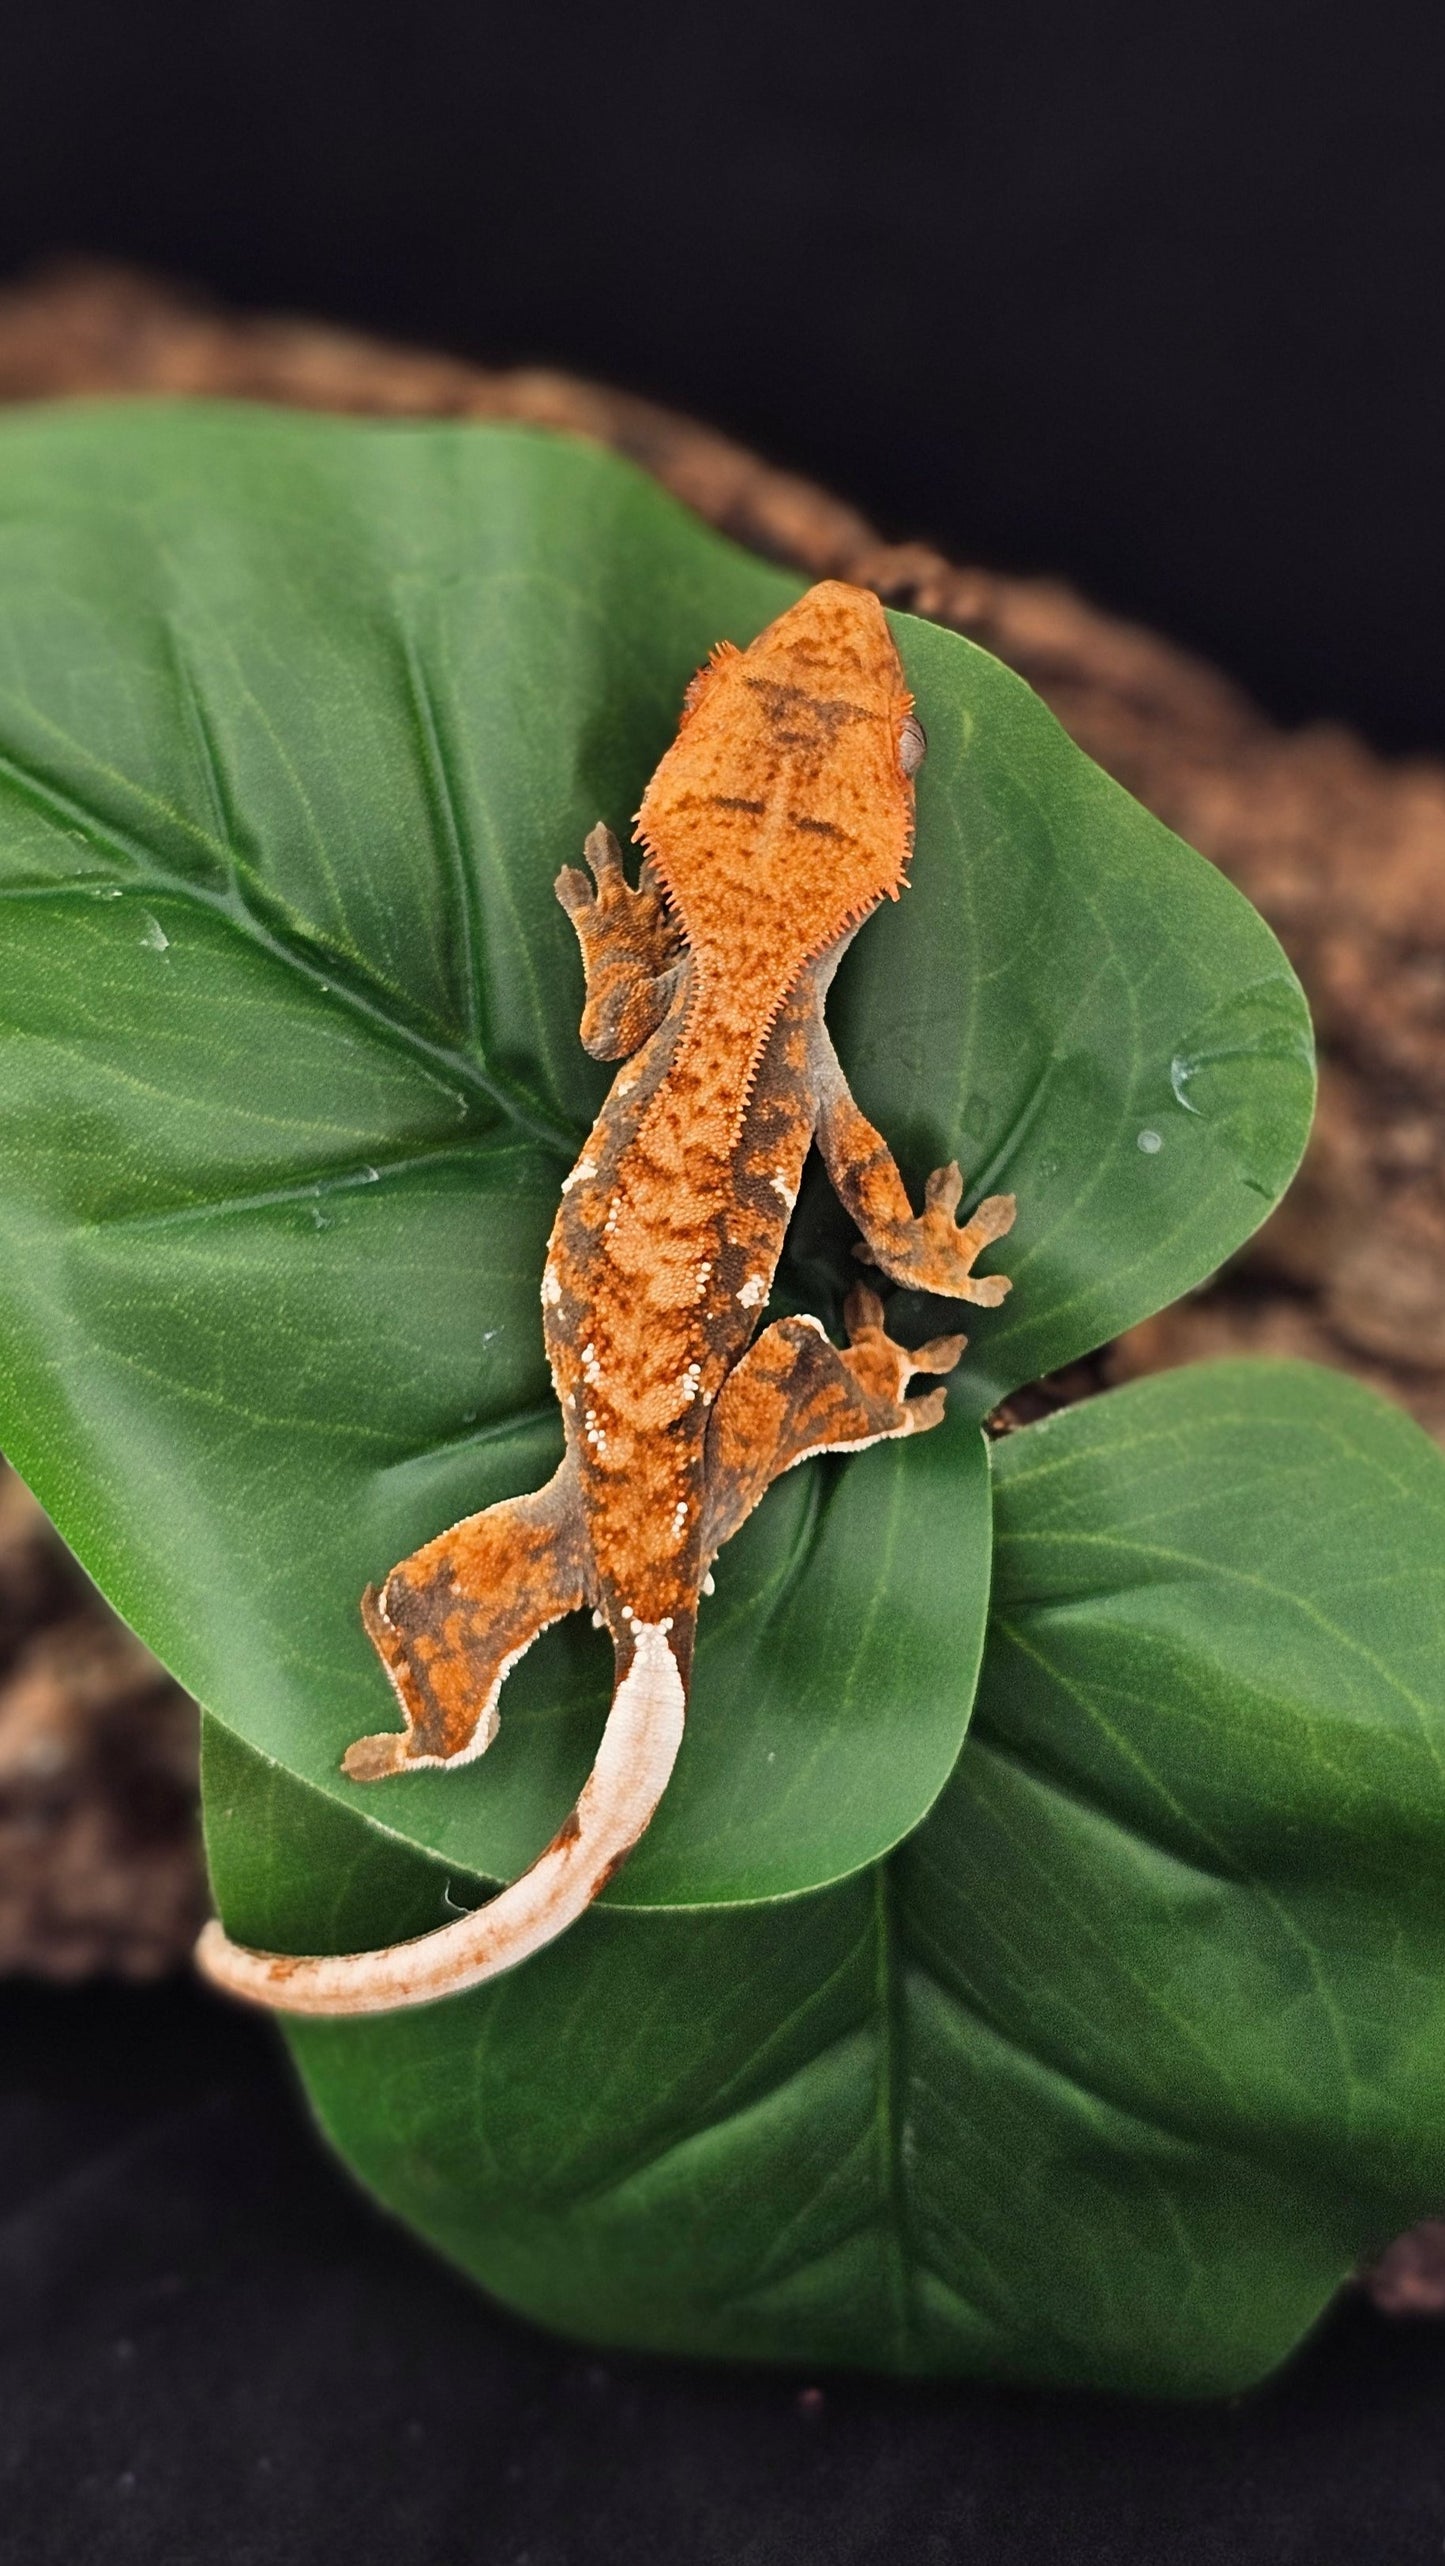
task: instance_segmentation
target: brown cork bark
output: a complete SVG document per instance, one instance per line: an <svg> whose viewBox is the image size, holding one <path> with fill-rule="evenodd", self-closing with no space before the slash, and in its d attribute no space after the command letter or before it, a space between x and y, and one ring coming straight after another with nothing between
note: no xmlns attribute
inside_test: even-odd
<svg viewBox="0 0 1445 2566"><path fill-rule="evenodd" d="M951 564L923 545L886 545L856 511L692 422L628 395L541 369L491 371L308 322L228 314L126 271L68 268L0 293L0 398L14 402L97 393L229 397L367 414L510 418L581 433L619 448L738 541L814 575L844 576L975 638L1026 675L1085 749L1236 881L1278 929L1315 1007L1323 1064L1320 1120L1301 1182L1258 1239L1215 1286L1126 1336L1106 1359L1114 1379L1226 1348L1282 1350L1342 1366L1377 1384L1445 1437L1445 765L1385 761L1339 729L1280 732L1223 677L1158 638L1099 613L1062 586ZM187 1715L180 1697L95 1604L10 1481L0 1497L0 1966L68 1975L90 1968L153 1969L187 1951L199 1903Z"/></svg>
<svg viewBox="0 0 1445 2566"><path fill-rule="evenodd" d="M185 1956L206 1910L196 1826L196 1713L184 1694L103 1605L76 1570L17 1477L0 1471L0 1967L71 1981L104 1969L142 1978L174 1968Z"/></svg>

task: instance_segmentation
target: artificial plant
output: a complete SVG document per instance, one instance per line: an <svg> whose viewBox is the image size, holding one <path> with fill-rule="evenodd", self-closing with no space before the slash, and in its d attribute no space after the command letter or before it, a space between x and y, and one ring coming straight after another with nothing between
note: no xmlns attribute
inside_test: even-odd
<svg viewBox="0 0 1445 2566"><path fill-rule="evenodd" d="M1313 1081L1304 1001L1274 938L1233 889L1083 758L1019 679L958 636L900 616L895 631L929 736L911 890L851 954L830 1013L857 1095L914 1176L957 1156L971 1189L1018 1194L1010 1303L981 1315L936 1435L794 1472L719 1562L683 1753L665 1806L602 1909L510 1979L410 2017L295 2027L293 2049L325 2126L379 2195L513 2304L599 2341L1200 2391L1253 2379L1288 2350L1362 2251L1445 2198L1445 1463L1418 1430L1359 1387L1300 1366L1219 1364L1109 1394L989 1445L980 1424L1010 1390L1083 1355L1217 1268L1282 1192L1305 1140ZM559 1447L536 1294L555 1193L606 1079L575 1042L580 971L550 884L599 816L624 829L694 668L721 635L745 642L802 584L728 547L628 466L585 446L514 429L340 424L240 411L134 407L29 413L0 432L0 1439L114 1603L207 1706L207 1832L224 1920L245 1941L344 1949L423 1929L524 1866L576 1795L606 1703L606 1650L574 1623L548 1636L509 1682L499 1743L469 1771L348 1784L340 1750L390 1713L355 1607L363 1585L450 1519L545 1477ZM800 1201L775 1303L839 1317L853 1233L820 1184ZM953 1325L944 1306L894 1294L889 1324L910 1339Z"/></svg>

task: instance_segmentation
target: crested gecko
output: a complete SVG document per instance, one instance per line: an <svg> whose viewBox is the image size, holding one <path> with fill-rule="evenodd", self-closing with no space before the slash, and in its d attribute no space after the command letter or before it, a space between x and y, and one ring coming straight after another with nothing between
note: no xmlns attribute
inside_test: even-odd
<svg viewBox="0 0 1445 2566"><path fill-rule="evenodd" d="M555 888L580 940L586 983L580 1039L595 1058L623 1062L561 1197L541 1281L545 1343L567 1438L561 1467L542 1490L495 1504L435 1537L364 1596L361 1613L398 1698L405 1726L354 1742L343 1765L354 1780L470 1762L492 1741L503 1679L545 1627L589 1606L615 1649L616 1687L592 1771L572 1812L529 1869L480 1908L418 1938L359 1955L294 1957L238 1946L212 1921L197 1946L206 1973L233 1993L294 2014L357 2015L432 2001L509 1969L564 1931L603 1888L649 1825L681 1744L698 1609L714 1557L780 1473L819 1452L848 1453L940 1422L944 1389L906 1396L914 1375L946 1376L964 1349L960 1334L908 1351L887 1335L877 1294L860 1284L845 1305L846 1348L805 1315L758 1327L811 1144L862 1235L855 1253L899 1283L992 1307L1009 1282L973 1273L976 1257L1013 1224L1013 1197L991 1196L961 1225L959 1167L936 1170L916 1216L887 1145L853 1101L824 1023L824 999L843 952L872 909L903 887L913 839L914 778L926 746L882 607L870 592L831 580L813 587L744 650L724 641L686 689L678 734L650 781L635 824L645 861L631 888L615 837L600 823Z"/></svg>

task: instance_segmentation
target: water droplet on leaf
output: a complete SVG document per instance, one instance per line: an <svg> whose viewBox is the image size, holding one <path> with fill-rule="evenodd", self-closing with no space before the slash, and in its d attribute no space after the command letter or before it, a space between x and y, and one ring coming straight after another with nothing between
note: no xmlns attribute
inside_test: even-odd
<svg viewBox="0 0 1445 2566"><path fill-rule="evenodd" d="M1170 1065L1170 1083L1177 1104L1186 1111L1197 1115L1201 1110L1191 1099L1186 1091L1190 1080L1196 1075L1201 1064L1199 1060L1183 1054L1176 1054Z"/></svg>

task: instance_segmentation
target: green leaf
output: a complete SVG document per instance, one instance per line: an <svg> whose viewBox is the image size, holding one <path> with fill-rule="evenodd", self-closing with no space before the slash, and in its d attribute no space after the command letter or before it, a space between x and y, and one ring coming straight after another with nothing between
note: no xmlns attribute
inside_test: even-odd
<svg viewBox="0 0 1445 2566"><path fill-rule="evenodd" d="M604 1084L576 1041L580 966L550 883L599 814L622 827L674 725L685 678L721 634L746 641L799 584L723 544L631 468L592 448L518 431L130 407L11 416L0 438L0 1437L117 1607L238 1736L379 1827L480 1877L510 1877L555 1830L587 1769L603 1711L607 1653L580 1624L550 1635L509 1682L500 1742L477 1768L351 1786L337 1770L345 1742L395 1716L356 1614L361 1588L451 1519L544 1477L559 1447L536 1306L542 1250L562 1175ZM899 1840L931 1804L957 1757L972 1699L988 1582L988 1510L975 1418L1004 1383L1081 1350L1221 1260L1262 1214L1302 1142L1310 1092L1302 1004L1274 941L1233 891L1084 761L1019 681L956 637L896 620L932 745L911 894L859 938L837 1010L844 1054L916 1182L955 1148L1021 1196L1011 1304L977 1319L946 1435L796 1473L725 1556L702 1634L690 1731L665 1809L610 1896L673 1905L776 1896L846 1875ZM813 1191L782 1286L832 1318L853 1265L849 1228ZM1146 1115L1164 1137L1152 1158L1134 1145Z"/></svg>
<svg viewBox="0 0 1445 2566"><path fill-rule="evenodd" d="M1171 1374L1077 1408L996 1446L998 1595L977 1713L955 1777L924 1827L874 1874L780 1907L693 1916L595 1915L516 1975L443 2005L365 2023L296 2023L289 2034L323 2124L380 2196L509 2302L570 2333L654 2348L1200 2394L1245 2386L1285 2355L1360 2256L1445 2197L1445 1459L1412 1424L1350 1381L1298 1366L1230 1364ZM215 1736L207 1765L212 1857L231 1929L299 1948L419 1931L445 1914L443 1877Z"/></svg>

